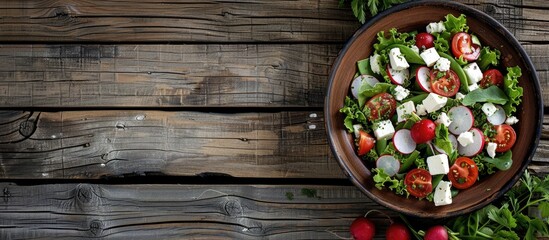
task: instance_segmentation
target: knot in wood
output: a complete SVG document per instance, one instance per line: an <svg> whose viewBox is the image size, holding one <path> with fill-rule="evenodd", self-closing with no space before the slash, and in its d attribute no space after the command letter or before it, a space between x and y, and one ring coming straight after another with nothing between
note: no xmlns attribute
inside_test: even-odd
<svg viewBox="0 0 549 240"><path fill-rule="evenodd" d="M26 138L31 136L35 131L36 129L36 125L33 119L28 119L25 121L20 123L19 129L19 133Z"/></svg>
<svg viewBox="0 0 549 240"><path fill-rule="evenodd" d="M85 203L90 203L92 200L94 195L93 191L94 191L92 186L85 184L81 184L77 186L75 196L78 202Z"/></svg>
<svg viewBox="0 0 549 240"><path fill-rule="evenodd" d="M103 229L103 225L102 221L98 220L92 220L90 223L90 232L95 236L100 236L102 233Z"/></svg>
<svg viewBox="0 0 549 240"><path fill-rule="evenodd" d="M241 215L243 212L243 210L241 205L239 201L234 199L232 200L228 200L225 204L224 208L227 215L233 217Z"/></svg>
<svg viewBox="0 0 549 240"><path fill-rule="evenodd" d="M486 8L486 12L489 14L493 14L496 13L496 7L493 5L488 5Z"/></svg>

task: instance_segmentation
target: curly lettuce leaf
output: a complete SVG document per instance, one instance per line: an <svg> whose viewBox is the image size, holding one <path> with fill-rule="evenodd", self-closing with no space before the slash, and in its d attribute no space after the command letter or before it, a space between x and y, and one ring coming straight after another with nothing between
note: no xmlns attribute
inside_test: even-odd
<svg viewBox="0 0 549 240"><path fill-rule="evenodd" d="M517 66L513 67L507 67L507 73L504 78L504 93L508 96L509 100L503 107L507 115L507 116L511 116L516 111L516 107L521 103L522 99L523 92L523 88L518 86L518 80L522 75L521 68Z"/></svg>
<svg viewBox="0 0 549 240"><path fill-rule="evenodd" d="M466 17L463 13L458 18L451 14L447 14L445 18L444 25L447 31L453 34L457 33L458 32L466 32L469 30L469 26L467 26Z"/></svg>
<svg viewBox="0 0 549 240"><path fill-rule="evenodd" d="M344 124L347 129L350 133L354 132L353 125L355 122L363 124L363 126L367 126L367 119L365 114L361 109L356 101L347 96L345 99L344 106L339 110L340 112L345 114L346 116L344 120Z"/></svg>
<svg viewBox="0 0 549 240"><path fill-rule="evenodd" d="M500 55L501 55L500 51L496 49L491 49L488 47L483 47L481 50L479 58L477 61L477 63L480 69L484 71L485 70L491 65L496 66L499 64Z"/></svg>
<svg viewBox="0 0 549 240"><path fill-rule="evenodd" d="M450 33L448 32L444 32L440 33L434 33L434 46L437 51L445 52L449 52Z"/></svg>
<svg viewBox="0 0 549 240"><path fill-rule="evenodd" d="M373 174L373 179L375 183L375 187L381 190L383 187L387 187L391 190L395 191L397 194L402 195L406 195L407 198L409 194L406 189L403 179L399 179L392 177L391 178L388 174L384 173L383 169L377 168L373 168L375 169L372 169Z"/></svg>
<svg viewBox="0 0 549 240"><path fill-rule="evenodd" d="M400 44L408 46L410 46L414 45L415 41L415 34L411 33L399 33L396 28L389 29L389 33L388 37L385 37L385 32L383 31L378 32L377 37L378 42L374 44L374 48L377 53L379 53L383 50L387 48L389 46L395 44Z"/></svg>

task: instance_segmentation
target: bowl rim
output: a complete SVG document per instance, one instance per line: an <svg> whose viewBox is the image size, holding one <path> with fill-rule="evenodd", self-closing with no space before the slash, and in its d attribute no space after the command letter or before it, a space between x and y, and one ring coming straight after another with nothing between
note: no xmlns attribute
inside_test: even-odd
<svg viewBox="0 0 549 240"><path fill-rule="evenodd" d="M421 0L419 1L412 1L397 5L379 13L364 24L347 40L344 46L340 51L330 70L327 92L325 98L324 105L325 127L330 148L340 166L349 180L365 194L371 199L383 206L410 216L426 218L445 218L454 216L479 209L485 206L504 195L520 179L533 157L540 140L542 123L544 115L543 99L541 95L541 89L535 68L530 58L522 46L510 31L495 19L483 12L467 5L452 1L436 0ZM497 191L494 196L490 196L491 201L483 201L467 209L450 212L440 216L417 212L395 208L391 205L376 198L374 194L368 191L351 171L336 149L334 144L334 129L331 128L333 120L330 115L332 110L329 103L330 99L336 72L345 54L353 43L357 41L357 37L378 21L392 14L411 8L420 6L430 6L450 8L454 9L467 15L472 15L497 31L504 36L520 55L527 69L523 69L523 75L526 71L531 74L532 82L535 93L536 103L538 117L535 122L535 132L534 141L527 150L527 156L522 162L518 173Z"/></svg>

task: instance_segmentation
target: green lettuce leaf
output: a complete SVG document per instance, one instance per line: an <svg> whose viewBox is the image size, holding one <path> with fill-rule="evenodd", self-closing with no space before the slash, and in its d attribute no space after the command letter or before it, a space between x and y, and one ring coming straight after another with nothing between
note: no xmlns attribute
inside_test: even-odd
<svg viewBox="0 0 549 240"><path fill-rule="evenodd" d="M389 29L389 33L388 37L385 37L385 33L384 31L380 31L377 35L377 43L374 44L374 48L377 53L379 53L383 50L387 48L389 46L395 44L400 44L408 46L412 46L415 42L414 43L415 34L405 33L399 33L396 28ZM379 54L382 55L384 54Z"/></svg>
<svg viewBox="0 0 549 240"><path fill-rule="evenodd" d="M445 16L446 20L445 22L444 20L444 25L447 31L453 34L459 32L467 32L469 29L468 25L467 27L466 16L463 14L456 18L453 14L449 14Z"/></svg>
<svg viewBox="0 0 549 240"><path fill-rule="evenodd" d="M509 99L504 91L502 91L499 87L495 86L491 86L483 90L480 88L472 91L466 95L462 101L462 105L471 106L478 102L488 102L502 105L508 103ZM522 94L522 88L521 90L521 96Z"/></svg>
<svg viewBox="0 0 549 240"><path fill-rule="evenodd" d="M390 89L395 87L395 86L391 84L387 83L376 83L373 87L368 84L363 84L360 88L359 90L358 101L360 107L363 107L366 102L366 100L378 94L384 92L388 92L392 90Z"/></svg>
<svg viewBox="0 0 549 240"><path fill-rule="evenodd" d="M345 117L344 121L344 124L347 129L350 133L354 132L353 126L354 122L363 124L363 128L367 126L367 120L366 116L359 106L357 102L349 97L347 96L345 99L344 107L342 107L339 111L347 116Z"/></svg>
<svg viewBox="0 0 549 240"><path fill-rule="evenodd" d="M454 150L451 142L449 138L449 133L448 129L445 125L441 124L437 124L436 128L435 129L435 138L433 143L439 148L445 151L450 158L450 160L455 160L453 159L457 158L457 154L454 154Z"/></svg>
<svg viewBox="0 0 549 240"><path fill-rule="evenodd" d="M484 70L488 69L489 65L497 66L499 63L500 56L501 54L499 50L495 49L492 50L488 47L483 47L481 50L479 58L477 61L477 63L480 69L484 71Z"/></svg>
<svg viewBox="0 0 549 240"><path fill-rule="evenodd" d="M520 67L516 66L507 68L507 73L504 78L504 93L508 96L509 100L503 107L507 115L510 116L516 111L516 107L520 104L522 100L521 98L523 94L523 88L518 86L518 80L522 75Z"/></svg>
<svg viewBox="0 0 549 240"><path fill-rule="evenodd" d="M392 177L388 176L383 170L384 169L374 168L372 171L374 175L373 174L373 179L375 183L375 187L381 190L383 187L387 187L391 190L395 191L397 194L402 195L406 195L407 198L409 194L406 189L403 179L399 179Z"/></svg>
<svg viewBox="0 0 549 240"><path fill-rule="evenodd" d="M513 162L512 157L512 151L508 151L506 152L500 156L493 158L484 156L482 159L484 161L492 164L497 168L504 171L509 169L511 166Z"/></svg>
<svg viewBox="0 0 549 240"><path fill-rule="evenodd" d="M450 32L445 31L441 33L433 33L434 39L434 45L436 50L442 52L449 52L450 47L449 46L450 39L451 35Z"/></svg>

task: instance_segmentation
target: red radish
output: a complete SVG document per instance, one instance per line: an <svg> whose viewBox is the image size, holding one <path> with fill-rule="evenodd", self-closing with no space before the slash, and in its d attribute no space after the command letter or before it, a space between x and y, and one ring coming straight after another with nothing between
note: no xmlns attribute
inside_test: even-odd
<svg viewBox="0 0 549 240"><path fill-rule="evenodd" d="M392 176L396 175L399 171L401 162L391 155L381 155L376 161L376 167L382 169L387 175Z"/></svg>
<svg viewBox="0 0 549 240"><path fill-rule="evenodd" d="M425 240L448 240L448 233L447 229L443 226L439 225L437 225L428 229L425 234L424 239Z"/></svg>
<svg viewBox="0 0 549 240"><path fill-rule="evenodd" d="M455 151L457 149L458 143L457 139L454 135L450 134L448 135L449 139L452 145L452 147ZM439 148L434 144L433 145L434 149L439 153L445 154L449 155L444 150Z"/></svg>
<svg viewBox="0 0 549 240"><path fill-rule="evenodd" d="M387 64L387 73L390 79L394 84L401 85L407 80L408 80L410 75L409 70L410 69L396 70L392 69L390 66L390 64Z"/></svg>
<svg viewBox="0 0 549 240"><path fill-rule="evenodd" d="M411 138L418 144L426 143L427 142L431 140L435 137L435 130L436 126L434 122L432 120L428 119L422 119L414 124L411 129Z"/></svg>
<svg viewBox="0 0 549 240"><path fill-rule="evenodd" d="M489 122L494 125L500 125L504 123L507 117L504 109L500 105L496 105L497 110L491 115L492 116L487 117L488 122Z"/></svg>
<svg viewBox="0 0 549 240"><path fill-rule="evenodd" d="M483 132L477 128L470 128L472 129L468 131L473 134L473 143L471 143L464 147L459 144L458 147L458 153L463 156L471 157L480 153L483 149L485 142L485 140Z"/></svg>
<svg viewBox="0 0 549 240"><path fill-rule="evenodd" d="M469 130L473 126L474 122L474 119L472 111L468 108L464 106L458 106L451 108L448 112L448 116L452 121L448 128L451 133L455 135L458 135Z"/></svg>
<svg viewBox="0 0 549 240"><path fill-rule="evenodd" d="M423 33L418 33L415 38L416 42L416 46L420 49L427 49L433 47L434 47L434 36L426 32L421 32Z"/></svg>
<svg viewBox="0 0 549 240"><path fill-rule="evenodd" d="M359 91L361 87L363 84L367 84L371 86L373 86L377 83L379 83L379 82L374 76L368 75L359 75L359 76L355 78L352 82L351 87L351 91L352 95L356 98L358 98Z"/></svg>
<svg viewBox="0 0 549 240"><path fill-rule="evenodd" d="M430 70L429 68L425 66L420 66L416 71L416 81L419 86L423 91L428 92L432 92L431 88L430 77Z"/></svg>
<svg viewBox="0 0 549 240"><path fill-rule="evenodd" d="M350 232L352 236L355 240L372 240L375 235L375 226L373 222L365 217L360 217L354 220L351 225L350 228Z"/></svg>
<svg viewBox="0 0 549 240"><path fill-rule="evenodd" d="M411 233L407 226L401 223L395 222L390 225L386 231L386 239L389 240L410 240L411 238Z"/></svg>
<svg viewBox="0 0 549 240"><path fill-rule="evenodd" d="M401 153L404 154L409 154L413 152L415 150L416 146L416 141L415 143L411 136L410 130L406 129L400 129L394 134L393 139L393 144L396 150Z"/></svg>

